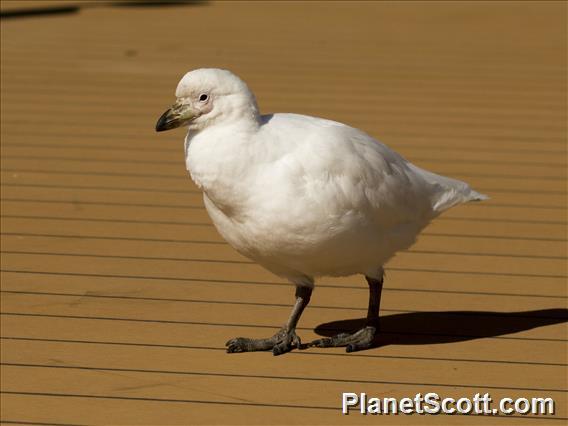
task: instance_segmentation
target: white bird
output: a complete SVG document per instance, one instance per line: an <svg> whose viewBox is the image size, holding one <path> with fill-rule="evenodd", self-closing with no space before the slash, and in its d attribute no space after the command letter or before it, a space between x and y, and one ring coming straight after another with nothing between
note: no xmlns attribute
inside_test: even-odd
<svg viewBox="0 0 568 426"><path fill-rule="evenodd" d="M203 192L204 204L218 232L240 253L296 286L296 301L287 324L271 338L263 339L234 338L226 343L228 353L271 349L276 356L302 344L295 331L298 321L311 296L315 277L365 274L370 290L367 323L361 330L311 342L310 347L346 346L349 352L371 347L379 326L379 310L385 264L395 253L412 245L420 231L440 213L458 204L487 197L471 189L466 183L429 172L414 165L386 146L362 131L341 123L311 116L284 113L261 115L254 96L245 83L230 71L218 69L199 69L186 73L177 86L175 104L161 116L156 125L157 132L187 125L188 131L185 141L185 160L192 179Z"/></svg>

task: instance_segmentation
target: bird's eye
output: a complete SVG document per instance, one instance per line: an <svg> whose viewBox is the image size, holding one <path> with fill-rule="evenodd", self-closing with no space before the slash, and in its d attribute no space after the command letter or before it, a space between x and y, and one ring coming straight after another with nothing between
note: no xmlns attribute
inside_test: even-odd
<svg viewBox="0 0 568 426"><path fill-rule="evenodd" d="M202 94L199 96L199 100L200 102L204 102L208 100L208 95L206 94Z"/></svg>

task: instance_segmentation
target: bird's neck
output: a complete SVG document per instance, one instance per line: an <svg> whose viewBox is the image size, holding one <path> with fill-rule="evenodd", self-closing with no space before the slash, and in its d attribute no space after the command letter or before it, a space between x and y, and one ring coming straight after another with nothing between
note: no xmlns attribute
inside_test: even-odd
<svg viewBox="0 0 568 426"><path fill-rule="evenodd" d="M239 211L239 205L244 201L243 194L245 188L255 171L255 148L256 140L255 135L258 130L258 124L251 120L241 120L221 126L211 126L195 134L189 133L186 139L186 166L196 184L206 193L209 198L221 211Z"/></svg>

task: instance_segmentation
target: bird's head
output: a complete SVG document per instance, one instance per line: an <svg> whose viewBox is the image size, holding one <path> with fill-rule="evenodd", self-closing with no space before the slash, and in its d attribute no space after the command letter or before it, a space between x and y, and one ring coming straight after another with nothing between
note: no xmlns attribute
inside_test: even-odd
<svg viewBox="0 0 568 426"><path fill-rule="evenodd" d="M156 132L164 131L183 126L187 126L191 130L200 130L211 125L222 122L226 123L238 119L251 119L255 121L259 121L259 114L257 104L254 96L247 86L239 77L227 70L210 68L203 68L188 72L180 81L176 90L176 102L161 116L156 124Z"/></svg>

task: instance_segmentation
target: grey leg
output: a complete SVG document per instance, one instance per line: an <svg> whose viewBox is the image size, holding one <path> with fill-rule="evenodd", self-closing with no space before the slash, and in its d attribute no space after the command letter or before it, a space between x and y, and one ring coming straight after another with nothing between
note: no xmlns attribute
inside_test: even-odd
<svg viewBox="0 0 568 426"><path fill-rule="evenodd" d="M301 340L296 334L295 329L302 313L310 300L312 288L305 286L296 286L296 301L286 325L277 333L273 337L262 339L253 339L240 337L229 340L226 344L228 353L272 350L274 355L279 355L291 351L294 347L299 348L301 344Z"/></svg>
<svg viewBox="0 0 568 426"><path fill-rule="evenodd" d="M361 329L353 333L342 333L329 338L318 339L310 343L309 346L324 347L337 347L346 346L346 352L352 352L370 348L374 340L376 334L379 328L379 316L380 302L383 283L383 278L376 279L365 276L369 286L369 301L366 325Z"/></svg>

